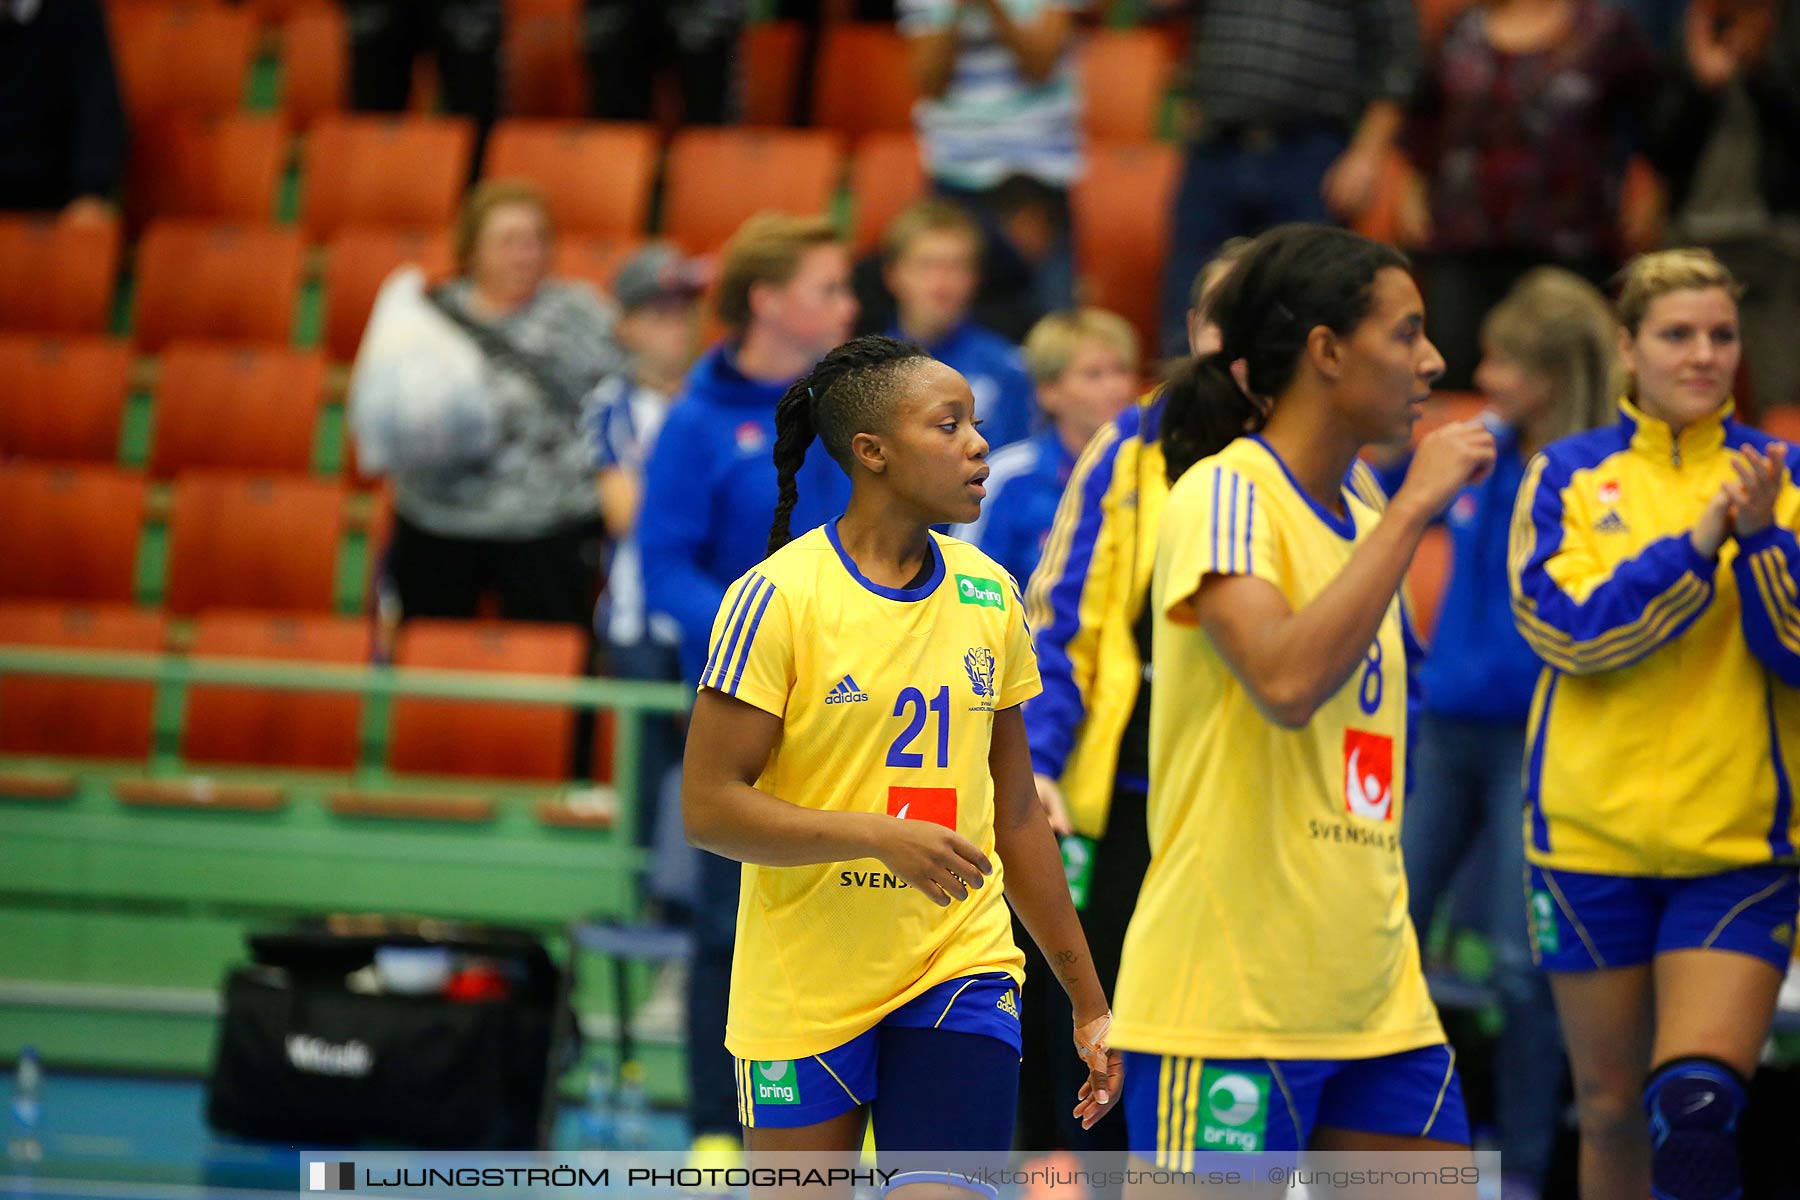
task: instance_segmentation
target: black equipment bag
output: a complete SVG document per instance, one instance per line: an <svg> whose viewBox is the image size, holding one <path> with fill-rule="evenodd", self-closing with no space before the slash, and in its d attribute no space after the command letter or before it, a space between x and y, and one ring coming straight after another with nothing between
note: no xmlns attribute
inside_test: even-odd
<svg viewBox="0 0 1800 1200"><path fill-rule="evenodd" d="M208 1121L221 1132L262 1140L333 1146L376 1144L439 1149L530 1149L547 1147L555 1115L555 1081L579 1056L579 1032L569 1000L572 980L552 960L538 936L520 929L405 918L329 917L299 921L281 930L249 937L253 965L230 970L208 1094ZM445 995L367 994L346 987L346 976L373 963L377 947L440 947L492 962L505 980L504 994L461 1000Z"/></svg>

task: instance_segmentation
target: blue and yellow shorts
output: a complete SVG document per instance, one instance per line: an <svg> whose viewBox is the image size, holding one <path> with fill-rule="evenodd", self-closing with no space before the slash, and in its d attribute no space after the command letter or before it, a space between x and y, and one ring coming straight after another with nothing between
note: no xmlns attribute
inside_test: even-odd
<svg viewBox="0 0 1800 1200"><path fill-rule="evenodd" d="M1196 1152L1295 1152L1305 1149L1316 1127L1425 1138L1467 1146L1468 1124L1450 1046L1438 1045L1375 1058L1334 1060L1196 1058L1126 1051L1124 1110L1131 1153L1167 1170L1194 1170Z"/></svg>
<svg viewBox="0 0 1800 1200"><path fill-rule="evenodd" d="M1800 874L1792 866L1760 865L1697 877L1667 878L1583 873L1532 866L1527 871L1527 916L1535 962L1544 970L1576 972L1645 964L1664 952L1692 949L1731 951L1762 958L1784 973L1793 954L1796 918L1800 910Z"/></svg>
<svg viewBox="0 0 1800 1200"><path fill-rule="evenodd" d="M817 1124L883 1097L895 1111L910 1107L903 1099L916 1093L926 1096L934 1129L920 1132L926 1149L957 1150L966 1138L982 1149L997 1136L1002 1147L1011 1141L1021 1042L1018 984L1002 972L946 981L886 1016L877 1026L833 1049L801 1059L772 1061L736 1059L740 1122L747 1128L794 1128ZM946 1057L930 1051L926 1038L933 1033L966 1035L956 1040L957 1088L944 1088ZM898 1130L883 1138L889 1123L877 1112L877 1139L884 1149L913 1141ZM1004 1135L987 1128L1003 1115Z"/></svg>

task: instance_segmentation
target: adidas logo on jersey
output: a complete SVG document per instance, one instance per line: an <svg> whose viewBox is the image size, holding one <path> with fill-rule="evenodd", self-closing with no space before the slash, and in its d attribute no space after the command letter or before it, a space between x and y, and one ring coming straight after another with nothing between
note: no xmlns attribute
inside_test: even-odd
<svg viewBox="0 0 1800 1200"><path fill-rule="evenodd" d="M869 695L861 690L851 676L847 674L827 695L824 703L831 705L869 702Z"/></svg>
<svg viewBox="0 0 1800 1200"><path fill-rule="evenodd" d="M1011 988L1002 993L996 1003L998 1009L1011 1015L1015 1020L1019 1019L1019 1012L1015 998L1015 993Z"/></svg>
<svg viewBox="0 0 1800 1200"><path fill-rule="evenodd" d="M1594 531L1602 533L1614 533L1621 534L1629 532L1628 527L1625 522L1616 511L1608 511L1593 526Z"/></svg>

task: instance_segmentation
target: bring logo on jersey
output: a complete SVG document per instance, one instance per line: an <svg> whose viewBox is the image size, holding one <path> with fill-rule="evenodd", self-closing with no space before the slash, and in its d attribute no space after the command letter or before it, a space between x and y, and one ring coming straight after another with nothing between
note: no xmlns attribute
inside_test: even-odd
<svg viewBox="0 0 1800 1200"><path fill-rule="evenodd" d="M1393 759L1393 741L1386 736L1346 728L1344 738L1345 810L1354 816L1381 821L1391 821L1393 817L1392 771Z"/></svg>

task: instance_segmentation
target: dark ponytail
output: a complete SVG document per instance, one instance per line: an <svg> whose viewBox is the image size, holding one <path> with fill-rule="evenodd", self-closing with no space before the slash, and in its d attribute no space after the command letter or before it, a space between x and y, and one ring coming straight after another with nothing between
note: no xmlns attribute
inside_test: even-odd
<svg viewBox="0 0 1800 1200"><path fill-rule="evenodd" d="M778 402L775 415L776 438L773 451L773 460L777 468L779 493L768 543L768 553L772 553L790 541L790 519L797 500L797 473L816 434L812 412L813 389L804 376L786 391Z"/></svg>
<svg viewBox="0 0 1800 1200"><path fill-rule="evenodd" d="M1161 439L1168 481L1172 484L1196 462L1217 453L1238 436L1260 430L1267 419L1264 408L1247 395L1232 376L1227 356L1222 351L1181 361L1172 369L1162 390L1163 410Z"/></svg>
<svg viewBox="0 0 1800 1200"><path fill-rule="evenodd" d="M884 336L868 335L853 339L833 349L788 388L776 405L773 459L778 475L779 496L769 536L768 553L773 553L791 540L790 521L798 499L797 477L815 436L822 439L828 452L848 474L851 459L850 442L858 432L883 430L896 390L890 386L899 367L930 357L915 344Z"/></svg>
<svg viewBox="0 0 1800 1200"><path fill-rule="evenodd" d="M1177 366L1165 386L1161 439L1170 484L1197 462L1218 452L1236 438L1263 429L1276 400L1292 383L1312 329L1323 326L1345 336L1369 314L1376 275L1384 268L1410 269L1407 258L1396 249L1342 229L1322 225L1292 224L1271 229L1252 242L1209 296L1206 313L1220 329L1221 350ZM1248 388L1240 385L1231 368L1241 361Z"/></svg>

